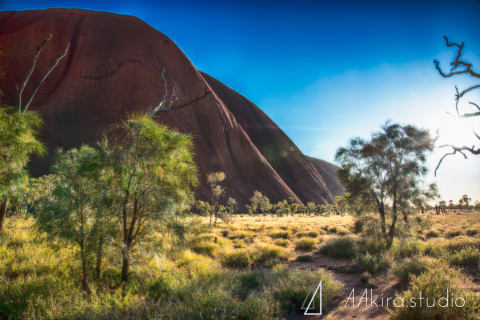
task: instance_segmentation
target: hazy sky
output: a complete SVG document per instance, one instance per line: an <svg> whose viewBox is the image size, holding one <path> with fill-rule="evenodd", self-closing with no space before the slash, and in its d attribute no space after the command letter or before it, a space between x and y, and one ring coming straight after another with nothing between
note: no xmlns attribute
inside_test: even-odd
<svg viewBox="0 0 480 320"><path fill-rule="evenodd" d="M459 122L445 112L454 112L454 86L464 87L472 83L466 77L443 79L434 70L432 59L439 58L445 67L454 54L455 50L446 48L442 36L447 34L453 41L466 41L465 58L480 67L480 1L284 1L197 1L157 1L153 2L131 1L47 1L0 0L0 10L18 10L63 7L109 11L137 16L168 36L183 50L197 68L212 75L256 103L286 132L305 154L332 161L337 148L344 145L354 136L367 137L388 119L403 123L412 123L435 131L441 128L440 143L473 144L472 125L480 129L480 121L469 123ZM435 179L432 174L429 179L438 183L443 199L457 201L464 192L480 201L480 156L471 156L467 161L460 156L447 158ZM432 171L443 151L439 149L429 159ZM480 103L480 90L468 98Z"/></svg>

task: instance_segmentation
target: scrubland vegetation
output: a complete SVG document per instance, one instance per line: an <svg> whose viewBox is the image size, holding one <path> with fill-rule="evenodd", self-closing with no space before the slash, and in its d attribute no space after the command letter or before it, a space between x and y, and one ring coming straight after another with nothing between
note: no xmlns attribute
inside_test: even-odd
<svg viewBox="0 0 480 320"><path fill-rule="evenodd" d="M446 237L452 229L460 228L480 231L480 212L439 216L428 213L411 217L420 223L408 230L406 225L400 224L401 240L395 240L390 249L382 238L370 233L370 229L365 227L355 233L355 221L369 219L367 215L358 220L349 215L316 216L304 215L278 217L274 215L235 215L228 224L220 220L216 227L209 225L207 217L189 217L180 222L185 231L183 239L168 229L160 229L152 235L151 239L133 252L130 277L125 293L122 289L121 251L113 248L104 253L102 277L91 282L88 295L82 289L81 264L78 258L79 248L50 238L36 229L33 218L14 217L7 219L5 232L0 236L0 311L3 318L67 318L71 319L96 318L234 319L279 319L304 312L300 308L312 285L323 279L323 295L326 310L336 307L330 303L341 294L342 284L339 275L345 273L357 275L359 285L385 273L393 275L402 287L396 294L406 299L412 296L441 297L445 288L466 299L466 306L461 308L393 308L391 312L394 319L476 319L480 305L477 293L479 289L480 243L479 233L473 236L461 235L452 238ZM334 259L348 259L352 262L344 270L326 271L316 265L315 258L326 255ZM439 236L432 239L426 235L435 230ZM347 230L346 235L333 231L340 228ZM89 277L94 278L94 269Z"/></svg>

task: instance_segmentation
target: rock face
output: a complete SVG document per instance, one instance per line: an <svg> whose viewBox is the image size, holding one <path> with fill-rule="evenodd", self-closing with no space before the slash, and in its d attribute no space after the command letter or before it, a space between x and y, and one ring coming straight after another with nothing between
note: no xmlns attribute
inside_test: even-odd
<svg viewBox="0 0 480 320"><path fill-rule="evenodd" d="M52 152L60 147L66 149L79 146L84 143L92 144L100 138L107 127L125 118L129 113L150 111L162 98L165 90L161 76L164 70L168 89L176 88L177 105L187 106L159 113L156 118L162 124L193 136L201 183L198 192L200 198L208 198L208 189L205 183L207 173L223 170L226 174L229 196L235 197L243 207L256 189L275 201L292 197L298 202L330 203L341 191L335 172L335 166L327 162L305 156L272 120L250 101L213 78L197 70L177 46L167 37L135 17L82 10L50 9L40 11L0 12L0 87L4 94L1 102L12 105L17 103L16 85L22 82L31 66L35 48L51 34L52 38L45 46L23 97L29 97L34 87L70 42L70 52L59 64L39 90L32 104L32 109L40 113L45 123L41 135L50 152L46 158L33 160L31 166L33 174L38 175L47 172L52 160Z"/></svg>

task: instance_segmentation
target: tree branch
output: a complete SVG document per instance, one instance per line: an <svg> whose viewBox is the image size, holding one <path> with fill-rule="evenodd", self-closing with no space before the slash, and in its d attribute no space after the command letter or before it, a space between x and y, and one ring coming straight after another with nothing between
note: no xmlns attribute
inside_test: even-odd
<svg viewBox="0 0 480 320"><path fill-rule="evenodd" d="M29 107L31 104L38 90L41 86L43 83L51 73L57 67L60 62L68 53L68 51L70 47L70 42L68 42L64 52L61 56L60 55L57 59L37 85L34 90L30 98L30 99L26 105L23 112L26 112Z"/></svg>
<svg viewBox="0 0 480 320"><path fill-rule="evenodd" d="M458 147L451 145L443 145L439 147L441 148L448 147L452 148L452 151L443 155L439 161L435 169L435 177L437 174L437 172L441 164L445 158L449 156L454 155L458 152L459 153L466 159L467 159L467 154L466 156L465 151L470 153L474 155L479 155L480 153L480 148L475 149L474 145L470 148L471 147L462 146L464 147Z"/></svg>
<svg viewBox="0 0 480 320"><path fill-rule="evenodd" d="M35 69L37 61L46 43L52 38L52 34L50 33L46 39L38 46L37 46L32 65L20 86L20 87L17 88L18 96L18 105L19 113L23 112L22 111L22 98L23 92L29 80Z"/></svg>

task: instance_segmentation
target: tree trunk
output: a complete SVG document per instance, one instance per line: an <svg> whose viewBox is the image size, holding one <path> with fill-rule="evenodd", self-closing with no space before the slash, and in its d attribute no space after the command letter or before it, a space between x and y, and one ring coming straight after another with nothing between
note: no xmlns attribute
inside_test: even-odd
<svg viewBox="0 0 480 320"><path fill-rule="evenodd" d="M386 236L387 232L386 233L386 229L385 212L383 206L382 206L379 211L381 224L381 230L383 235Z"/></svg>
<svg viewBox="0 0 480 320"><path fill-rule="evenodd" d="M83 237L80 241L81 258L82 262L82 287L85 293L89 293L88 281L87 276L87 263L86 259L84 242Z"/></svg>
<svg viewBox="0 0 480 320"><path fill-rule="evenodd" d="M122 270L121 279L123 283L123 293L125 296L126 291L126 287L128 283L129 279L129 248L127 247L123 253L123 259Z"/></svg>
<svg viewBox="0 0 480 320"><path fill-rule="evenodd" d="M101 236L98 243L96 262L96 279L99 280L100 280L102 272L102 255L103 243L103 239Z"/></svg>
<svg viewBox="0 0 480 320"><path fill-rule="evenodd" d="M403 217L405 223L408 224L408 217L405 211L402 211Z"/></svg>
<svg viewBox="0 0 480 320"><path fill-rule="evenodd" d="M0 232L2 232L3 231L4 223L6 216L9 203L9 199L7 198L3 204L3 207L1 211L0 212Z"/></svg>
<svg viewBox="0 0 480 320"><path fill-rule="evenodd" d="M391 247L393 243L393 239L395 234L395 230L396 224L398 217L398 215L396 207L395 198L392 210L392 216L393 214L392 223L388 234L387 247L387 248L391 248Z"/></svg>

